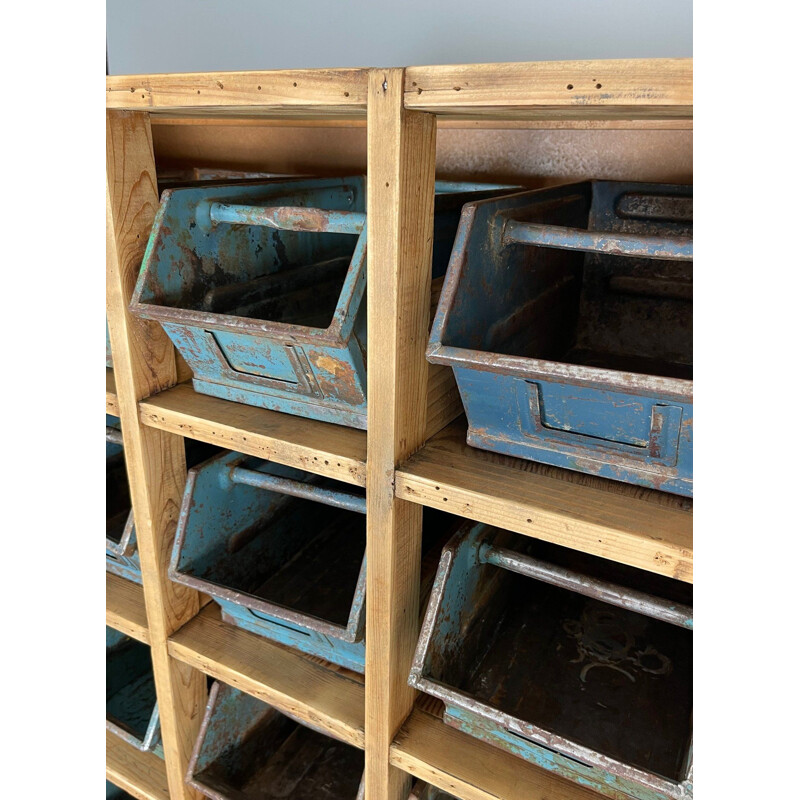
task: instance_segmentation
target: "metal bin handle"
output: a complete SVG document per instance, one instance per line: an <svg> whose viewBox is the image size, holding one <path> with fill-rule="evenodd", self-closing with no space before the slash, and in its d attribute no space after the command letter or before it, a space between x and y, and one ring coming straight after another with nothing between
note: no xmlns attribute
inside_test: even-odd
<svg viewBox="0 0 800 800"><path fill-rule="evenodd" d="M244 225L264 226L280 230L328 233L359 234L363 231L366 221L365 212L330 210L297 206L269 206L265 207L242 204L230 204L215 202L210 205L209 213L212 224L222 223Z"/></svg>
<svg viewBox="0 0 800 800"><path fill-rule="evenodd" d="M603 602L684 628L693 629L693 607L670 602L664 599L592 577L484 542L480 547L479 556L481 563L491 564L525 576L599 600Z"/></svg>
<svg viewBox="0 0 800 800"><path fill-rule="evenodd" d="M629 256L653 259L688 261L693 260L693 238L681 236L655 236L615 232L591 231L578 228L512 220L507 220L503 232L503 245L514 243L621 256Z"/></svg>
<svg viewBox="0 0 800 800"><path fill-rule="evenodd" d="M341 491L325 489L315 485L292 479L263 473L259 471L237 466L231 470L230 478L233 482L267 490L274 490L284 494L310 500L362 514L366 514L366 499L360 496Z"/></svg>

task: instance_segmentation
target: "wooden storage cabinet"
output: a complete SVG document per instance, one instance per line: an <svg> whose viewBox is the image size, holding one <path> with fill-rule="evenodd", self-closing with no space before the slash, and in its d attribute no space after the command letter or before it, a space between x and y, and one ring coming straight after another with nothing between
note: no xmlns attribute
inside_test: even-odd
<svg viewBox="0 0 800 800"><path fill-rule="evenodd" d="M457 148L472 147L473 177L493 177L479 168L497 161L487 148L487 131L505 131L516 148L543 130L574 137L579 150L590 136L668 135L674 162L647 143L662 161L637 179L685 180L692 123L692 60L659 59L428 67L107 77L107 312L115 367L106 371L106 412L120 416L143 572L143 588L108 574L106 623L150 645L162 720L165 761L107 735L107 778L139 798L195 798L184 777L205 704L207 675L220 679L365 750L367 800L402 800L416 777L465 799L589 798L593 793L444 725L439 702L414 693L406 683L419 628L421 506L435 507L686 581L692 582L691 501L469 449L454 392L429 374L424 354L430 316L430 237L432 189L437 159L451 164ZM259 135L279 152L283 126L310 135L323 126L333 155L322 171L343 174L365 166L368 177L368 227L369 425L365 432L228 402L194 393L186 370L160 326L133 318L127 308L158 203L153 124L161 147L173 160L222 159L235 168L264 157ZM167 570L186 473L182 437L194 438L367 488L368 513L367 668L363 677L222 623L217 607L202 595L167 580ZM203 136L203 126L228 126L227 136ZM493 176L507 180L526 178L513 166ZM548 183L577 177L570 163ZM632 150L629 137L616 148ZM295 158L289 149L276 160Z"/></svg>

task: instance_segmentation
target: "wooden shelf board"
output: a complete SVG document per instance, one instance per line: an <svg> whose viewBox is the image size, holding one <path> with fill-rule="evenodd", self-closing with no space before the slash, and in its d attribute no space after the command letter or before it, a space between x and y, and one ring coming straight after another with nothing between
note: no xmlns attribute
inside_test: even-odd
<svg viewBox="0 0 800 800"><path fill-rule="evenodd" d="M299 468L363 487L366 480L366 433L360 430L258 408L197 393L186 382L139 403L141 423L149 426Z"/></svg>
<svg viewBox="0 0 800 800"><path fill-rule="evenodd" d="M390 749L390 764L465 800L599 800L600 795L464 733L445 724L441 717L441 706L436 714L424 695L399 732Z"/></svg>
<svg viewBox="0 0 800 800"><path fill-rule="evenodd" d="M463 418L449 425L399 468L396 474L396 497L408 500L688 582L693 581L692 502L685 498L480 450L466 445L466 424Z"/></svg>
<svg viewBox="0 0 800 800"><path fill-rule="evenodd" d="M153 753L140 751L111 732L106 731L106 776L109 781L141 800L170 800L166 774L165 762Z"/></svg>
<svg viewBox="0 0 800 800"><path fill-rule="evenodd" d="M117 400L115 377L113 369L106 367L106 413L119 417L119 408Z"/></svg>
<svg viewBox="0 0 800 800"><path fill-rule="evenodd" d="M106 572L106 624L111 627L147 644L150 641L146 615L143 588L137 584L122 577Z"/></svg>
<svg viewBox="0 0 800 800"><path fill-rule="evenodd" d="M405 73L405 108L468 118L492 117L503 119L564 121L587 120L691 120L693 111L692 80L692 59L639 59L537 62L408 67Z"/></svg>
<svg viewBox="0 0 800 800"><path fill-rule="evenodd" d="M169 652L175 658L211 676L261 699L296 718L308 722L357 747L364 749L364 725L365 713L363 677L273 643L266 639L223 622L217 604L210 604L197 616L172 636L169 641Z"/></svg>
<svg viewBox="0 0 800 800"><path fill-rule="evenodd" d="M186 113L204 115L260 115L314 117L333 115L354 117L366 115L368 70L356 68L205 73L190 73L110 76L106 77L106 108L111 109L176 114Z"/></svg>

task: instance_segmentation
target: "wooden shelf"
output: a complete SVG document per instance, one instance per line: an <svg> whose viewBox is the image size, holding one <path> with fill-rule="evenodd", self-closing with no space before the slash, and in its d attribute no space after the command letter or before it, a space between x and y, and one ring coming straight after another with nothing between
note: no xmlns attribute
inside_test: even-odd
<svg viewBox="0 0 800 800"><path fill-rule="evenodd" d="M408 67L405 72L405 107L410 109L466 118L492 117L502 119L594 122L600 120L665 120L671 128L677 120L685 120L690 129L693 112L692 59L626 59L622 60L605 60L484 64Z"/></svg>
<svg viewBox="0 0 800 800"><path fill-rule="evenodd" d="M211 604L170 638L169 653L175 658L211 676L261 699L296 718L307 722L354 746L364 749L364 694L363 677L273 643L266 639L223 622L217 604Z"/></svg>
<svg viewBox="0 0 800 800"><path fill-rule="evenodd" d="M466 424L463 418L448 426L399 468L396 474L396 497L408 500L654 572L689 582L693 580L692 522L691 500L477 449L466 445Z"/></svg>
<svg viewBox="0 0 800 800"><path fill-rule="evenodd" d="M296 467L352 484L366 486L366 432L355 429L258 408L197 393L187 382L140 402L140 419L143 424L166 431Z"/></svg>
<svg viewBox="0 0 800 800"><path fill-rule="evenodd" d="M106 572L106 624L111 627L149 645L149 638L143 590L141 586L116 575Z"/></svg>
<svg viewBox="0 0 800 800"><path fill-rule="evenodd" d="M436 711L426 710L437 706L430 703L431 698L421 696L418 704L397 735L390 749L390 764L465 800L599 800L600 795L462 732L445 724L441 716L441 704Z"/></svg>
<svg viewBox="0 0 800 800"><path fill-rule="evenodd" d="M140 751L111 732L106 731L106 776L108 780L141 800L169 800L165 762L153 753Z"/></svg>
<svg viewBox="0 0 800 800"><path fill-rule="evenodd" d="M368 70L357 69L329 69L169 74L110 76L106 77L106 109L172 114L199 113L203 115L290 116L309 117L332 116L358 117L366 114Z"/></svg>
<svg viewBox="0 0 800 800"><path fill-rule="evenodd" d="M106 368L106 413L119 417L119 408L117 400L115 378L113 368Z"/></svg>

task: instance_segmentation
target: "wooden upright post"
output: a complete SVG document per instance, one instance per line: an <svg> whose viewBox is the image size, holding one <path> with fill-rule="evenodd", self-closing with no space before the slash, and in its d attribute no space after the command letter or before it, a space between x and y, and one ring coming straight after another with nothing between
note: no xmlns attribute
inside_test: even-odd
<svg viewBox="0 0 800 800"><path fill-rule="evenodd" d="M133 318L127 310L158 204L156 176L149 116L146 112L108 112L107 122L107 307L126 462L142 571L145 602L170 797L174 800L201 797L183 783L190 754L202 717L205 699L205 676L168 656L167 637L199 611L198 593L167 580L167 567L175 532L186 475L183 438L139 424L138 401L176 383L176 364L172 344L160 326Z"/></svg>
<svg viewBox="0 0 800 800"><path fill-rule="evenodd" d="M367 568L366 731L366 800L404 800L409 793L410 775L389 766L389 748L397 730L411 710L415 696L407 681L418 632L419 581L422 517L422 506L394 498L394 468L424 443L428 370L424 354L429 323L435 162L435 116L403 109L404 69L371 70L368 99L368 341Z"/></svg>

